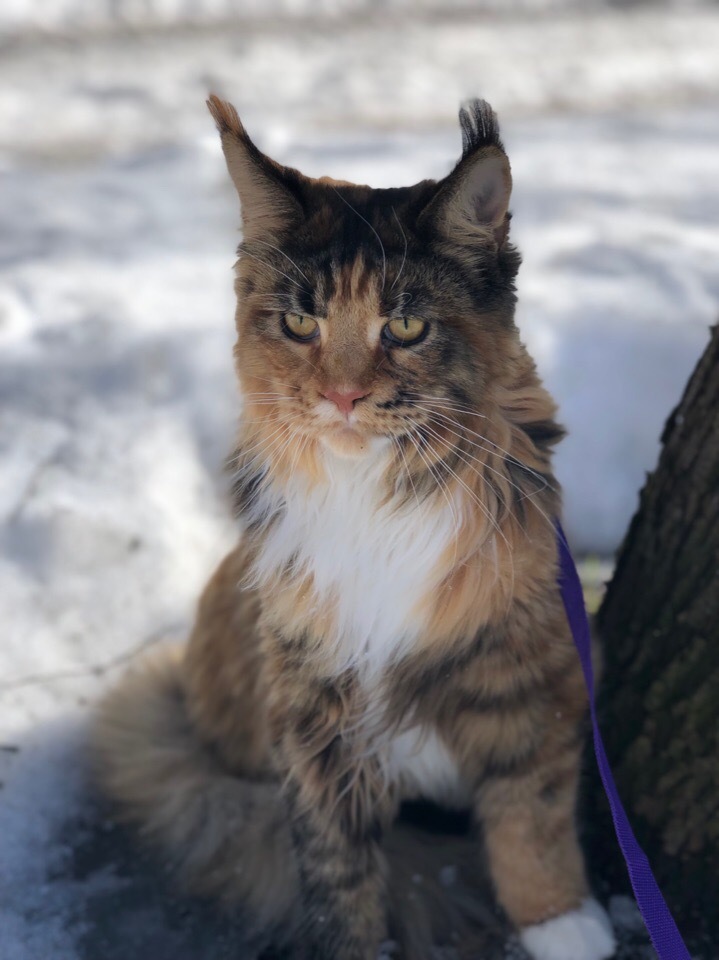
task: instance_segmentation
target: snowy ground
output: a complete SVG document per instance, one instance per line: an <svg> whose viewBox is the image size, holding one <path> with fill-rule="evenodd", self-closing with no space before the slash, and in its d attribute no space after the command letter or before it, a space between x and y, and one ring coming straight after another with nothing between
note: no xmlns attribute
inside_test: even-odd
<svg viewBox="0 0 719 960"><path fill-rule="evenodd" d="M120 888L125 890L123 925L154 933L152 957L190 957L197 925L151 903L142 925L139 888L106 845L87 795L82 747L88 703L136 650L166 636L182 635L204 577L232 539L221 471L237 412L231 366L231 275L238 214L203 99L209 88L232 97L259 143L279 158L307 170L386 186L444 173L458 153L457 100L473 92L487 96L501 112L515 176L514 231L526 257L521 276L521 326L572 432L558 456L570 535L579 550L611 555L635 506L644 472L655 464L659 428L672 408L718 314L719 62L719 16L699 9L693 13L558 15L526 22L461 15L385 25L367 19L318 31L305 24L102 35L90 41L24 39L5 46L0 66L0 600L6 634L0 652L0 951L3 960L69 960L117 956L93 931L108 929Z"/></svg>

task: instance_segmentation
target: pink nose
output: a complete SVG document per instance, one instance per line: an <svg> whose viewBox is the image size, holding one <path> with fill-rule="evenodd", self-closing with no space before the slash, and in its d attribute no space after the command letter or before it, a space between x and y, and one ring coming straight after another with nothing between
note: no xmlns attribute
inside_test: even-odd
<svg viewBox="0 0 719 960"><path fill-rule="evenodd" d="M368 395L367 391L361 389L340 391L332 389L327 389L321 394L324 398L329 400L335 404L343 415L347 415L352 412L355 402Z"/></svg>

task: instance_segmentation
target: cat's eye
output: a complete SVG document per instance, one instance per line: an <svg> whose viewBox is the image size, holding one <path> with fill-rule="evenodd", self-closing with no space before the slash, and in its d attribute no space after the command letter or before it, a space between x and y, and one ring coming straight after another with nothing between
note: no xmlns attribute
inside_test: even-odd
<svg viewBox="0 0 719 960"><path fill-rule="evenodd" d="M385 326L382 332L384 337L389 343L404 346L412 345L420 342L427 334L429 327L428 323L421 319L409 317L400 317L390 320Z"/></svg>
<svg viewBox="0 0 719 960"><path fill-rule="evenodd" d="M288 313L283 316L282 325L283 332L289 337L298 341L306 342L312 340L320 333L318 321L310 317L293 313Z"/></svg>

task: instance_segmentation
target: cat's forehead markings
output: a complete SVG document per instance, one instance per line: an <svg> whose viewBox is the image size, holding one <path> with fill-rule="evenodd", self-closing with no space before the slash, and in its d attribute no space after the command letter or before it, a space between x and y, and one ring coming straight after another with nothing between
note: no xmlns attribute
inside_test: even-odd
<svg viewBox="0 0 719 960"><path fill-rule="evenodd" d="M340 267L341 278L337 288L343 298L347 300L361 300L370 294L370 289L373 285L373 274L366 266L361 253L352 261Z"/></svg>
<svg viewBox="0 0 719 960"><path fill-rule="evenodd" d="M373 270L367 268L361 253L353 259L348 261L336 262L332 264L328 296L328 308L340 311L352 303L377 296L376 284Z"/></svg>
<svg viewBox="0 0 719 960"><path fill-rule="evenodd" d="M327 307L327 315L334 333L356 341L358 328L370 328L379 313L380 301L381 274L377 274L373 269L368 269L362 257L358 256L353 260L336 268L334 290ZM375 344L376 338L370 337L370 343Z"/></svg>

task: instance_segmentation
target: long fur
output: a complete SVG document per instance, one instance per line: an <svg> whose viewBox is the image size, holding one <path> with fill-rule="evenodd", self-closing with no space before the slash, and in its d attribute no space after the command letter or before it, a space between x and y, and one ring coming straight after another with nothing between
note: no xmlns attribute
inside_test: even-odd
<svg viewBox="0 0 719 960"><path fill-rule="evenodd" d="M332 476L328 484L304 484L298 475L290 491L267 492L276 499L277 518L265 535L254 566L254 582L270 584L283 577L288 565L313 579L315 595L322 602L337 597L336 625L332 631L337 640L335 671L355 668L376 682L390 663L396 662L424 629L419 601L434 587L440 560L453 543L457 508L442 500L439 510L416 512L414 502L403 497L383 498L382 477L389 457L380 455L365 465L330 457ZM259 498L258 509L264 509L265 498ZM384 570L380 583L377 577L377 569Z"/></svg>
<svg viewBox="0 0 719 960"><path fill-rule="evenodd" d="M170 871L189 892L219 898L229 910L240 907L247 939L291 944L301 927L297 866L279 782L274 778L259 780L231 773L189 719L181 648L164 648L156 652L126 675L102 702L93 728L97 778L126 821L139 826L144 840L165 859ZM403 820L395 824L385 839L388 860L389 932L406 960L436 960L438 947L461 947L461 956L472 957L493 939L503 936L506 928L488 905L489 889L478 838L465 834L436 834Z"/></svg>
<svg viewBox="0 0 719 960"><path fill-rule="evenodd" d="M182 650L169 648L153 655L125 677L102 702L94 729L98 777L127 820L141 825L143 835L169 857L172 865L194 890L248 905L259 926L289 918L297 890L297 877L289 851L291 845L287 820L280 801L277 781L240 778L224 769L208 745L201 740L188 715L182 671Z"/></svg>
<svg viewBox="0 0 719 960"><path fill-rule="evenodd" d="M235 505L243 536L205 588L190 641L182 652L153 661L118 686L101 707L96 746L107 791L199 888L241 905L259 934L274 930L300 960L370 960L387 934L398 936L408 960L425 959L437 943L476 957L480 951L479 851L473 836L429 845L401 821L402 804L420 798L471 805L473 825L481 832L495 898L538 960L564 960L563 930L572 932L576 960L604 960L613 946L589 891L574 816L588 699L557 587L556 519L561 498L551 465L552 446L562 436L555 410L513 323L518 254L509 240L511 175L494 112L480 100L462 109L463 155L445 179L385 190L304 176L265 157L251 141L232 107L214 98L209 102L242 206L243 236L236 272L236 365L244 400L237 446L232 462ZM439 880L454 863L461 881L447 890Z"/></svg>

